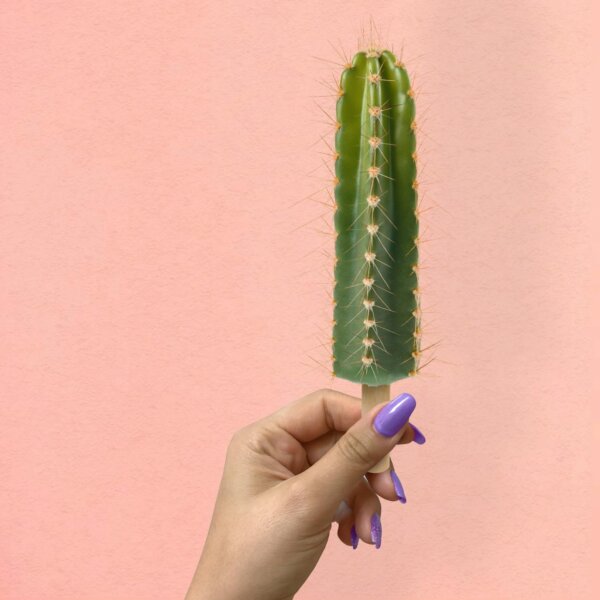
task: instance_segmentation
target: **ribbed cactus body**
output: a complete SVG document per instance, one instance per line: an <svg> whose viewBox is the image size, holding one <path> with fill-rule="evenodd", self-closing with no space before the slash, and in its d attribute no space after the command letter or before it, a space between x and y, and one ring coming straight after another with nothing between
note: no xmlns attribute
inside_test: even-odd
<svg viewBox="0 0 600 600"><path fill-rule="evenodd" d="M416 147L414 127L415 107L407 71L390 51L369 51L356 54L350 67L342 73L337 107L335 211L336 253L334 298L333 369L336 376L372 386L384 385L417 372L420 338L419 292L417 282L418 239L417 190L415 157Z"/></svg>

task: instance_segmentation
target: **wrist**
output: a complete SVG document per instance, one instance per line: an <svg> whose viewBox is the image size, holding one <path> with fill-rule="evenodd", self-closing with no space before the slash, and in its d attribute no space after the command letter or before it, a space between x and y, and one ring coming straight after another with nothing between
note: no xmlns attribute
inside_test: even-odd
<svg viewBox="0 0 600 600"><path fill-rule="evenodd" d="M194 580L185 597L185 600L294 600L294 596L287 596L283 598L276 598L268 599L263 596L254 598L247 595L249 594L231 595L218 589L218 586L213 589L205 585L199 579L198 581Z"/></svg>
<svg viewBox="0 0 600 600"><path fill-rule="evenodd" d="M256 596L246 588L245 590L232 589L231 586L237 579L234 575L229 574L226 581L220 578L217 571L212 571L208 565L200 563L197 569L192 582L186 595L184 600L294 600L294 595L284 596L266 596L263 594Z"/></svg>

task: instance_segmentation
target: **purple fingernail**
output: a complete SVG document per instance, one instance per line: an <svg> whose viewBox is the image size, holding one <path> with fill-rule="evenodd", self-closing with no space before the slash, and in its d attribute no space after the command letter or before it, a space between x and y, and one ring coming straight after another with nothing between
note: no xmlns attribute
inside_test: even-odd
<svg viewBox="0 0 600 600"><path fill-rule="evenodd" d="M426 441L426 439L422 432L413 424L411 423L410 425L414 433L413 439L413 443L414 442L420 445L424 444Z"/></svg>
<svg viewBox="0 0 600 600"><path fill-rule="evenodd" d="M384 406L375 417L374 426L377 432L386 437L391 437L398 433L407 423L416 406L416 402L413 396L407 393L403 393Z"/></svg>
<svg viewBox="0 0 600 600"><path fill-rule="evenodd" d="M404 504L406 503L406 498L404 490L402 485L395 471L391 469L390 473L394 488L399 501Z"/></svg>
<svg viewBox="0 0 600 600"><path fill-rule="evenodd" d="M359 542L359 538L354 525L352 525L350 533L352 546L354 550L357 548Z"/></svg>
<svg viewBox="0 0 600 600"><path fill-rule="evenodd" d="M381 545L382 535L382 527L379 515L376 513L374 513L371 518L371 540L375 545L376 549L379 549Z"/></svg>

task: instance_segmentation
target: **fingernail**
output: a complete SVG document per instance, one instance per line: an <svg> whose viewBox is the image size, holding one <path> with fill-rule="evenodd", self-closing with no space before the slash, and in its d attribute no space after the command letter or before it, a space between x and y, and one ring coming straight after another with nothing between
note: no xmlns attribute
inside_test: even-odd
<svg viewBox="0 0 600 600"><path fill-rule="evenodd" d="M416 402L413 396L407 393L403 393L391 401L381 409L375 418L374 423L374 427L378 433L386 437L391 437L398 433L407 423L416 406Z"/></svg>
<svg viewBox="0 0 600 600"><path fill-rule="evenodd" d="M371 540L375 545L376 549L379 549L381 545L382 535L382 527L379 515L376 513L374 513L371 518Z"/></svg>
<svg viewBox="0 0 600 600"><path fill-rule="evenodd" d="M350 533L352 546L354 550L357 548L359 542L359 538L354 525L351 527L351 531Z"/></svg>
<svg viewBox="0 0 600 600"><path fill-rule="evenodd" d="M395 471L391 469L390 473L394 488L399 501L404 504L406 503L406 498L404 490L402 485Z"/></svg>
<svg viewBox="0 0 600 600"><path fill-rule="evenodd" d="M422 432L414 425L411 423L410 425L414 433L413 439L413 443L414 442L420 445L424 444L426 441L426 439Z"/></svg>

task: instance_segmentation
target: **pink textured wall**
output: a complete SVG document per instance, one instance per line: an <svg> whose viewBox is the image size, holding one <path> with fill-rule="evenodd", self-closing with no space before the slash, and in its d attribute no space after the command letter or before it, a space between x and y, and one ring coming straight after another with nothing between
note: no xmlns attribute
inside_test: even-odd
<svg viewBox="0 0 600 600"><path fill-rule="evenodd" d="M331 93L318 80L332 81L338 67L310 57L338 60L331 44L353 52L360 28L373 15L397 50L402 43L419 95L425 205L438 205L424 215L423 278L426 344L440 341L434 360L417 379L395 385L416 394L418 420L429 443L398 452L396 461L409 498L407 506L385 505L383 549L352 552L334 540L298 599L336 598L519 599L591 599L591 389L595 373L584 364L592 341L587 324L592 304L591 229L591 142L588 130L591 18L585 2L382 1L376 4L344 0L289 2L90 1L4 1L1 7L1 97L0 320L0 597L7 600L182 598L206 533L228 439L235 429L318 387L332 385L355 394L359 386L331 379L317 363L328 359L330 262L329 211L306 197L327 184L327 170L320 166L320 135L330 135L313 97ZM316 99L331 110L334 98Z"/></svg>

